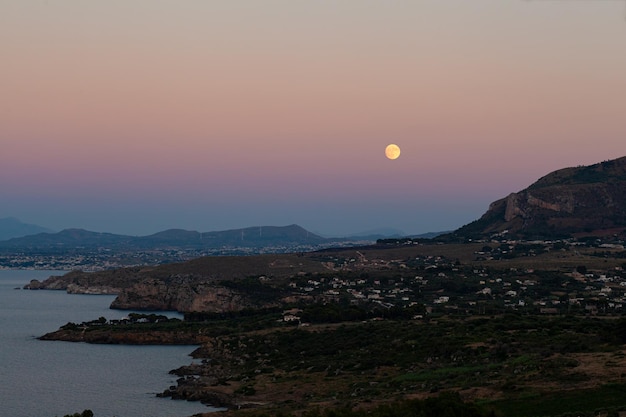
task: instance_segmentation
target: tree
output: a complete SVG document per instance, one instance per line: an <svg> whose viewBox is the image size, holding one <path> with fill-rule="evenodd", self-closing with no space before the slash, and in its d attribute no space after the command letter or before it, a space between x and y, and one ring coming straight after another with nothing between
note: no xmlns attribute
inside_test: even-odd
<svg viewBox="0 0 626 417"><path fill-rule="evenodd" d="M63 417L94 417L94 413L89 409L87 409L80 413L68 414Z"/></svg>

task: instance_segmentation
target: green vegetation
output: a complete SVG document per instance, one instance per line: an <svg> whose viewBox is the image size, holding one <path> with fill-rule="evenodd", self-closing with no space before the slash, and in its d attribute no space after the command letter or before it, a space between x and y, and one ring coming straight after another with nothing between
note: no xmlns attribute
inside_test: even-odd
<svg viewBox="0 0 626 417"><path fill-rule="evenodd" d="M303 328L283 328L278 331L239 333L216 338L205 353L211 360L205 364L203 374L211 375L214 370L228 370L229 379L220 383L232 385L235 396L244 401L276 396L273 405L287 416L293 411L305 409L310 416L360 416L358 408L378 401L403 398L408 394L429 396L442 392L447 401L467 390L480 389L490 394L479 402L489 408L489 414L513 417L555 416L570 412L591 413L598 409L615 410L626 407L626 396L615 394L626 390L621 382L626 356L622 350L626 324L624 319L577 318L572 316L544 317L531 315L507 314L501 316L459 319L450 317L427 321L403 320L381 320L312 326ZM368 408L367 415L420 415L422 411L406 414L405 403L399 402L376 409ZM324 407L315 412L315 405L328 402L339 405L338 409ZM588 372L593 368L599 368L603 377ZM262 410L244 415L263 416ZM495 394L501 399L495 401L486 399ZM452 416L486 414L448 414ZM568 395L579 400L567 400ZM583 388L590 384L596 388Z"/></svg>
<svg viewBox="0 0 626 417"><path fill-rule="evenodd" d="M170 325L178 331L183 329L215 335L208 350L198 352L196 356L210 356L202 374L209 375L216 369L227 369L229 377L220 381L219 385L232 386L233 395L244 401L267 397L276 388L280 399L268 408L235 412L248 417L277 416L337 417L382 416L499 416L514 417L575 416L590 417L601 411L611 416L626 408L626 385L622 381L626 355L622 350L626 337L626 319L579 318L572 316L545 317L533 315L511 314L489 317L441 317L435 320L372 320L320 325L301 328L273 326L247 331L254 321L264 321L249 312L238 317L214 317L201 322L143 323L135 326L150 327ZM462 401L462 391L477 388L500 395L498 400ZM582 365L591 360L607 372L601 381L595 380L593 388L581 388L596 378ZM399 400L409 393L432 396L421 400ZM328 305L328 311L340 311L345 307ZM266 322L276 313L264 312ZM234 324L237 331L227 330L227 323ZM317 305L314 310L323 310L325 306ZM318 406L327 402L331 400L333 405Z"/></svg>
<svg viewBox="0 0 626 417"><path fill-rule="evenodd" d="M271 416L282 417L293 417L297 416L308 417L410 417L488 417L495 416L494 411L486 407L462 401L459 395L454 393L445 393L438 396L422 400L410 400L398 401L366 409L345 407L340 408L314 409L300 414L281 412L271 413L255 411L241 413L248 417L267 417Z"/></svg>
<svg viewBox="0 0 626 417"><path fill-rule="evenodd" d="M502 415L509 417L529 417L567 416L590 417L605 414L611 416L617 416L619 411L626 411L626 384L607 384L595 389L571 391L561 391L550 393L538 393L526 395L517 399L510 399L495 401L486 401L482 403L500 411Z"/></svg>
<svg viewBox="0 0 626 417"><path fill-rule="evenodd" d="M360 250L353 249L325 251L290 259L272 258L272 265L284 268L280 275L251 274L229 281L217 280L222 287L253 298L239 311L188 312L183 321L153 314L130 314L127 321L107 321L105 317L79 324L67 323L56 338L97 343L199 344L192 356L200 360L172 372L182 378L159 396L192 399L234 408L260 407L254 410L229 411L233 414L298 416L423 415L425 401L457 395L463 404L490 415L507 417L590 416L601 411L611 417L626 407L623 393L626 374L626 275L621 247L603 244L594 237L577 241L537 242L488 241L462 245L421 245L409 240ZM169 290L197 279L201 275L187 263L189 278L162 272L158 284ZM293 268L294 263L302 261L325 266L321 269ZM467 415L451 406L449 415ZM236 266L233 260L222 266L227 270ZM247 268L261 260L249 258Z"/></svg>

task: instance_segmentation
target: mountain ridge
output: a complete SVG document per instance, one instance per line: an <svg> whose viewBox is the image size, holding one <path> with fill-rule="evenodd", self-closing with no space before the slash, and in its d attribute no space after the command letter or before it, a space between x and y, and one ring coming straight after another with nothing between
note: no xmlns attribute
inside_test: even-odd
<svg viewBox="0 0 626 417"><path fill-rule="evenodd" d="M587 235L591 236L626 235L626 156L586 166L569 167L556 170L542 177L526 188L491 203L486 213L478 219L461 227L450 235L457 238L481 238L506 235L512 238L530 239L543 238L568 238Z"/></svg>
<svg viewBox="0 0 626 417"><path fill-rule="evenodd" d="M13 238L0 242L0 248L6 249L13 248L53 248L72 247L93 248L102 247L113 248L146 249L160 247L200 248L213 248L225 246L245 246L252 247L267 246L272 244L281 245L316 244L332 241L314 234L295 224L286 226L265 226L207 232L190 231L182 229L170 229L145 236L133 236L89 231L84 229L72 228L53 233L43 233Z"/></svg>

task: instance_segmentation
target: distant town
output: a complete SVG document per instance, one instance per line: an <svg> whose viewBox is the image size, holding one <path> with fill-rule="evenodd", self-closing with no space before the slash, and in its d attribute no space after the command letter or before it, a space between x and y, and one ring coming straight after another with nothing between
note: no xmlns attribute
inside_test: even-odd
<svg viewBox="0 0 626 417"><path fill-rule="evenodd" d="M36 250L30 251L22 250L14 252L6 251L0 251L0 269L28 269L65 271L78 270L89 272L136 266L153 266L168 263L182 262L205 256L241 256L252 255L308 252L333 247L349 247L374 243L370 241L358 241L353 241L325 243L310 245L299 244L295 245L281 245L261 247L229 246L213 249L153 249L147 250L135 249L131 250L113 249L103 247L94 249L76 248L70 250L58 251L45 250L41 251Z"/></svg>
<svg viewBox="0 0 626 417"><path fill-rule="evenodd" d="M441 249L442 255L417 256L393 260L377 258L369 252L345 243L345 250L320 250L320 246L275 247L257 248L236 247L204 252L178 250L138 251L123 253L101 250L95 253L68 255L52 255L22 254L0 257L1 268L97 271L132 266L145 266L184 261L202 256L213 255L219 256L252 255L263 253L306 253L323 263L328 272L320 274L300 273L290 279L287 289L299 299L310 302L348 302L354 305L367 305L387 309L408 309L416 314L414 318L422 318L428 315L455 314L465 315L502 313L507 310L543 314L623 314L626 304L626 254L622 243L604 240L512 241L502 239L470 243L474 249L471 262L461 261L450 256L446 246L409 239L388 239L363 248L407 247L427 246ZM578 262L569 266L556 268L538 260L538 255L558 260L569 255ZM528 266L505 267L509 260L528 261ZM300 317L291 311L286 320L299 321ZM271 277L259 276L259 281L270 281ZM593 268L584 258L595 260ZM613 260L604 267L607 258Z"/></svg>

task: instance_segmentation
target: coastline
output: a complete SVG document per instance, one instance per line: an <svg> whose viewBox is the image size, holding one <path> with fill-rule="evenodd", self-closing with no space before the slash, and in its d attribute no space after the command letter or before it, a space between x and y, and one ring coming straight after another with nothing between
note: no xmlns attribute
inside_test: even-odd
<svg viewBox="0 0 626 417"><path fill-rule="evenodd" d="M134 324L135 329L131 329L126 325L124 330L113 328L116 326L104 326L97 328L82 326L61 329L47 333L36 338L43 341L57 341L94 344L149 345L174 345L197 346L190 356L195 359L202 359L202 363L193 363L170 370L169 374L178 376L177 385L172 385L155 395L160 398L170 398L175 400L197 401L209 406L221 408L246 408L248 403L236 400L236 392L238 384L225 381L233 377L233 369L215 365L218 359L208 360L206 356L217 357L217 351L212 348L211 338L196 331L174 331L147 329L141 329L142 324Z"/></svg>
<svg viewBox="0 0 626 417"><path fill-rule="evenodd" d="M130 313L110 309L109 305L114 296L69 295L62 291L29 291L19 290L33 278L43 280L54 273L47 270L1 270L0 275L0 314L2 348L0 354L5 379L12 382L0 389L0 395L3 399L2 414L17 417L65 415L69 412L91 409L96 416L143 417L155 416L166 417L183 417L217 410L197 402L173 401L157 398L156 394L175 383L176 376L169 374L170 370L191 362L190 354L198 345L145 346L117 345L88 345L84 343L55 343L40 341L37 337L70 321L78 322L102 316L119 319ZM24 402L24 398L36 398L36 401Z"/></svg>

